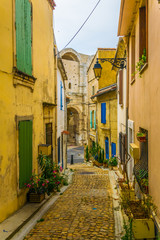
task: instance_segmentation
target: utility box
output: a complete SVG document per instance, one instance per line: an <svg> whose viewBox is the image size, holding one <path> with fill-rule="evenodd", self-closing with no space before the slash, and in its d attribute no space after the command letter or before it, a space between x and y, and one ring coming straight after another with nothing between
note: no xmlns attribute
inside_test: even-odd
<svg viewBox="0 0 160 240"><path fill-rule="evenodd" d="M139 146L135 145L137 144L131 143L130 144L130 155L135 159L139 159L140 157L140 153Z"/></svg>
<svg viewBox="0 0 160 240"><path fill-rule="evenodd" d="M48 144L40 144L38 147L38 153L44 155L48 156L51 155L51 148L52 146Z"/></svg>

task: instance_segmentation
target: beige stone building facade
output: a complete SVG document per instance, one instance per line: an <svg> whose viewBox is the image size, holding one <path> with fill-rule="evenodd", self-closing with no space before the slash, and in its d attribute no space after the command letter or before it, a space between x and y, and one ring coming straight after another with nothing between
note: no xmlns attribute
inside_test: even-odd
<svg viewBox="0 0 160 240"><path fill-rule="evenodd" d="M159 104L160 100L159 83L159 71L160 53L159 55L160 47L159 43L160 35L159 27L160 25L160 4L158 0L130 1L121 0L121 4L119 22L118 35L123 36L127 44L127 60L128 64L127 69L127 98L126 105L128 112L128 121L127 125L128 129L128 152L130 152L131 146L135 148L139 149L139 156L135 156L134 159L133 171L140 189L144 192L144 190L141 179L148 180L148 190L158 208L158 218L155 217L157 227L160 233L160 185L159 162L160 151L158 134L160 131L160 108ZM145 137L144 141L142 143L137 137L137 132L143 133ZM140 171L144 173L140 179L139 177ZM141 66L137 69L138 64ZM143 58L143 62L139 61Z"/></svg>
<svg viewBox="0 0 160 240"><path fill-rule="evenodd" d="M69 102L67 105L67 128L69 132L68 139L68 145L82 145L86 143L87 137L87 102L86 104L87 98L87 70L92 58L92 56L81 54L70 48L61 51L60 54L61 57L65 68L68 79L65 85L66 85L66 94L68 98L69 96Z"/></svg>

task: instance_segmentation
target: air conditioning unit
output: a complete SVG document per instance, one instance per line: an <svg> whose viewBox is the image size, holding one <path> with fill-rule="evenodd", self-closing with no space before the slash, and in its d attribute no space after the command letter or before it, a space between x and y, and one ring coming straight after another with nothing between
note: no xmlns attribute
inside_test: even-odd
<svg viewBox="0 0 160 240"><path fill-rule="evenodd" d="M47 156L51 155L51 152L52 146L48 144L42 144L38 145L38 153L43 155L47 155Z"/></svg>

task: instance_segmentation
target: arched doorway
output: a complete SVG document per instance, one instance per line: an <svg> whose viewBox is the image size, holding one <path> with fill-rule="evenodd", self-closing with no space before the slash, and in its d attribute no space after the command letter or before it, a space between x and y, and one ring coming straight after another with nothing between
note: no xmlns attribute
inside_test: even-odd
<svg viewBox="0 0 160 240"><path fill-rule="evenodd" d="M79 139L79 115L78 111L74 108L68 108L67 111L67 128L70 134L68 136L68 145L78 145Z"/></svg>

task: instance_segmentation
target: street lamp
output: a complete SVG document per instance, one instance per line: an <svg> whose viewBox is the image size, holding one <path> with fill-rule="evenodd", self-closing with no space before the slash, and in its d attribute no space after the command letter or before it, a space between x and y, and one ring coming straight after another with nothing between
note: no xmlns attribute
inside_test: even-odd
<svg viewBox="0 0 160 240"><path fill-rule="evenodd" d="M95 78L99 79L101 77L102 67L98 61L98 57L97 60L97 61L95 65L94 66L93 71L94 69Z"/></svg>
<svg viewBox="0 0 160 240"><path fill-rule="evenodd" d="M99 79L101 77L102 67L100 63L99 62L100 60L103 64L106 61L111 63L114 67L121 69L126 68L126 58L97 58L96 64L94 66L93 71L94 69L95 78Z"/></svg>

